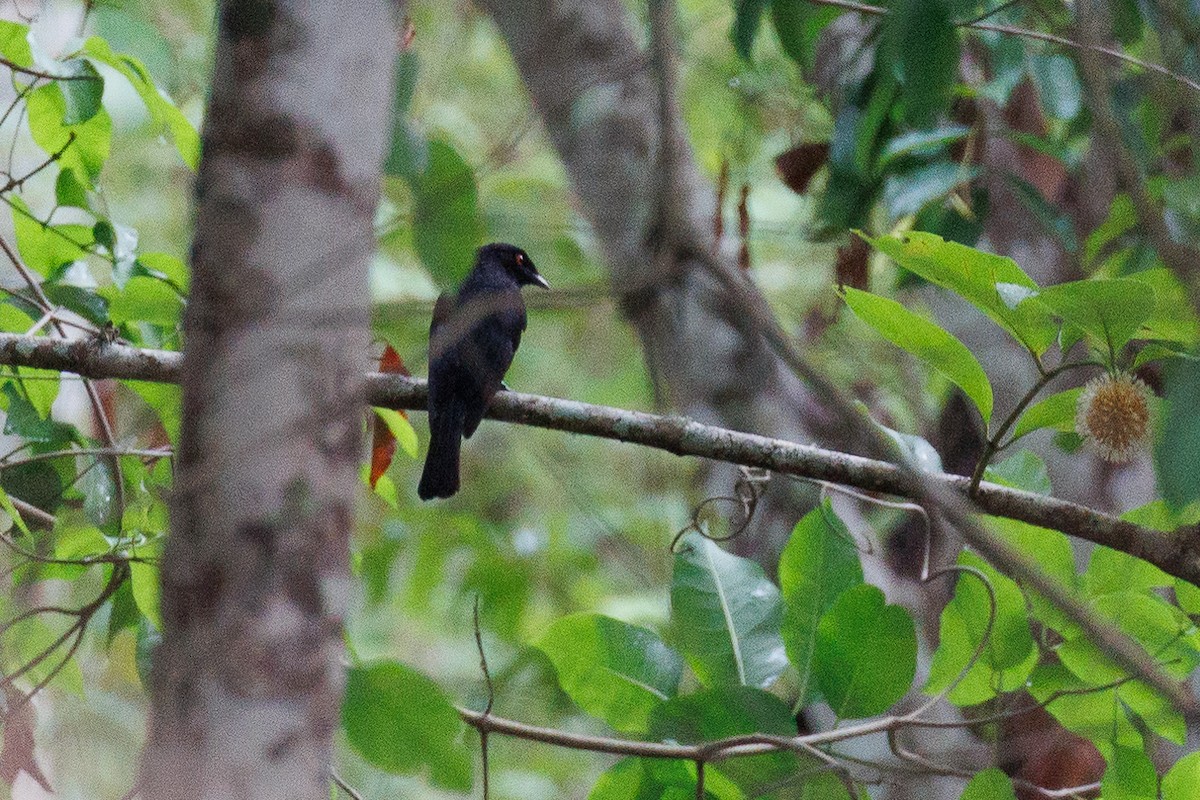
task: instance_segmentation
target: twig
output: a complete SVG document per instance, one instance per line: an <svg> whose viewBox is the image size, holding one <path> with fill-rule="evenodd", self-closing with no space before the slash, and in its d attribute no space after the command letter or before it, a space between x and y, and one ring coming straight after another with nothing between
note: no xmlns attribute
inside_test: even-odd
<svg viewBox="0 0 1200 800"><path fill-rule="evenodd" d="M1070 49L1095 52L1140 68L1166 77L1183 84L1200 93L1200 83L1180 74L1176 73L1161 65L1135 58L1117 49L1101 45L1083 43L1052 34L1011 26L980 22L960 23L960 27L1017 36L1059 45ZM875 16L886 16L889 12L887 8L845 0L808 0L810 3L835 7Z"/></svg>

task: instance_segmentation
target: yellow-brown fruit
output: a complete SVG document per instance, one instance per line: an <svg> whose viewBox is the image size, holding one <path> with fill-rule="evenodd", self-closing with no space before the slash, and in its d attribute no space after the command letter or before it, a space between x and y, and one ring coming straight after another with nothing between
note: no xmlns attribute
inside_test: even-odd
<svg viewBox="0 0 1200 800"><path fill-rule="evenodd" d="M1115 464L1131 461L1150 441L1151 427L1150 401L1153 393L1141 380L1131 375L1105 375L1088 382L1079 398L1076 415L1076 430L1081 436L1092 440L1103 458Z"/></svg>

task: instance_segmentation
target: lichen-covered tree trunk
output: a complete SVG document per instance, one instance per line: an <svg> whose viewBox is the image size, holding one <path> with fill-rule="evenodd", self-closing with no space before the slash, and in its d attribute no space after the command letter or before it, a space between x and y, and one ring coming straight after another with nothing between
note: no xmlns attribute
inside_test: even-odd
<svg viewBox="0 0 1200 800"><path fill-rule="evenodd" d="M348 552L362 425L360 378L367 364L369 337L367 263L391 98L393 2L322 3L311 0L225 0L220 9L216 61L197 190L192 289L185 321L183 384L184 423L179 447L171 535L162 566L164 639L154 655L151 719L139 793L146 798L328 798L328 763L342 687L341 620L349 589Z"/></svg>

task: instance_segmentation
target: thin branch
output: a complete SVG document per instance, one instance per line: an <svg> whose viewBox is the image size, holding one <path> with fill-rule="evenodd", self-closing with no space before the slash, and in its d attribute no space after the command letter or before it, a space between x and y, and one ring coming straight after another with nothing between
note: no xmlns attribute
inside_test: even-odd
<svg viewBox="0 0 1200 800"><path fill-rule="evenodd" d="M1052 34L1018 27L981 22L960 23L959 27L1005 34L1059 45L1070 49L1093 52L1163 76L1187 86L1200 93L1200 84L1186 76L1176 73L1162 65L1142 60L1129 55L1118 49L1101 45L1085 43ZM885 16L890 12L884 7L854 2L850 0L808 0L811 4L830 6L874 16Z"/></svg>
<svg viewBox="0 0 1200 800"><path fill-rule="evenodd" d="M695 456L912 499L922 499L920 481L895 464L797 443L705 425L679 416L664 416L508 391L497 394L487 414L491 419L643 445L683 456ZM1200 536L1189 527L1165 534L1071 502L983 482L973 502L982 513L1022 521L1116 549L1147 561L1176 576L1200 586ZM93 377L177 383L182 353L136 348L96 341L0 334L0 364L50 369ZM375 406L422 411L428 406L425 380L374 373L367 375L368 402ZM960 476L928 474L929 481L965 498L969 479Z"/></svg>
<svg viewBox="0 0 1200 800"><path fill-rule="evenodd" d="M1070 502L983 482L970 505L966 493L969 483L965 477L918 472L907 466L702 424L689 420L506 391L498 394L486 414L493 419L635 443L680 455L695 456L910 498L939 511L984 558L1053 602L1121 665L1139 675L1182 709L1191 711L1197 702L1179 683L1156 666L1142 648L1023 555L978 523L977 512L1005 517L1052 529L1133 555L1200 586L1200 531L1187 527L1170 534L1152 530ZM145 350L91 340L75 341L0 333L0 363L72 372L87 376L177 382L181 353ZM367 401L374 406L423 411L428 403L426 381L390 374L369 373L366 377ZM775 346L797 370L808 367L785 339ZM822 379L823 389L840 402L840 391ZM845 419L851 419L846 404L834 405Z"/></svg>

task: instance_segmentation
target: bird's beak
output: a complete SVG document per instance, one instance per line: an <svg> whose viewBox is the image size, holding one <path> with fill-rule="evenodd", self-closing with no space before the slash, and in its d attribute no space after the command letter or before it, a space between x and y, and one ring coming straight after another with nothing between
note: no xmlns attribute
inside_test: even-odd
<svg viewBox="0 0 1200 800"><path fill-rule="evenodd" d="M536 272L532 277L532 282L536 285L544 289L550 289L550 285L545 279L545 278Z"/></svg>

